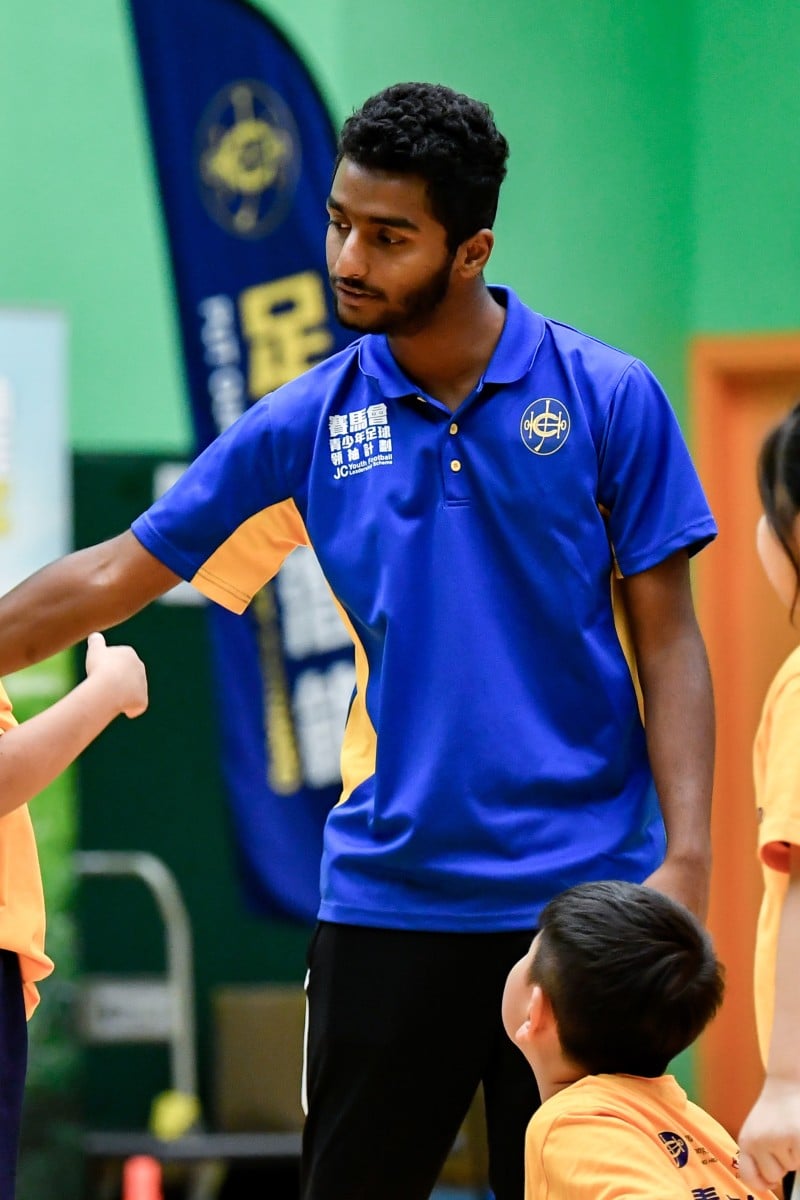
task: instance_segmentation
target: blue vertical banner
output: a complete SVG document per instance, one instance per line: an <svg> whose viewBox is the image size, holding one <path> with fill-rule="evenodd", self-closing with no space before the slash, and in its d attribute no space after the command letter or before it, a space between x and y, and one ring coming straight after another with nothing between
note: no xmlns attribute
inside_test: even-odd
<svg viewBox="0 0 800 1200"><path fill-rule="evenodd" d="M254 402L346 344L350 337L335 322L324 257L325 208L335 155L335 134L328 112L304 64L278 29L256 8L242 0L129 0L175 284L187 385L198 454ZM311 550L297 549L274 581L259 593L242 619L210 604L211 637L217 671L223 775L230 799L245 894L256 912L312 921L319 899L319 864L324 818L340 793L338 748L354 680L352 649Z"/></svg>

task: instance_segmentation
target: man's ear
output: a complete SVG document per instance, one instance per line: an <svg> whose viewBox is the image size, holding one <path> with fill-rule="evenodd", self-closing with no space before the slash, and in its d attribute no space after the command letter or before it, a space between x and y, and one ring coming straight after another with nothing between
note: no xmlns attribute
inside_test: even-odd
<svg viewBox="0 0 800 1200"><path fill-rule="evenodd" d="M482 273L490 257L494 243L494 235L490 229L481 229L461 243L456 252L455 267L464 278L474 278Z"/></svg>

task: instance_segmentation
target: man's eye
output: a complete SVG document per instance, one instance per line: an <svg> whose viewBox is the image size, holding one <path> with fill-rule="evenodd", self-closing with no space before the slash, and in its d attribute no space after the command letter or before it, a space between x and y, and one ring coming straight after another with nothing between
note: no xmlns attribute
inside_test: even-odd
<svg viewBox="0 0 800 1200"><path fill-rule="evenodd" d="M341 232L346 232L348 228L347 224L334 218L330 217L327 223L329 227Z"/></svg>

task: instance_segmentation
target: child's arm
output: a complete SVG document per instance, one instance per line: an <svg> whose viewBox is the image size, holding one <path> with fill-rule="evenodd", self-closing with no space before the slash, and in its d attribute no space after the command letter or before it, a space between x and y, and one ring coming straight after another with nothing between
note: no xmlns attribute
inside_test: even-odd
<svg viewBox="0 0 800 1200"><path fill-rule="evenodd" d="M740 1171L743 1180L755 1186L775 1185L785 1174L800 1168L800 846L791 846L790 851L790 872L787 892L782 910L778 940L775 988L775 1007L765 1083L757 1101L743 1125L739 1139L741 1152Z"/></svg>
<svg viewBox="0 0 800 1200"><path fill-rule="evenodd" d="M94 633L89 636L86 658L87 678L49 708L0 735L0 817L33 798L58 776L120 713L134 718L146 710L148 701L145 667L131 646L107 646L102 634Z"/></svg>

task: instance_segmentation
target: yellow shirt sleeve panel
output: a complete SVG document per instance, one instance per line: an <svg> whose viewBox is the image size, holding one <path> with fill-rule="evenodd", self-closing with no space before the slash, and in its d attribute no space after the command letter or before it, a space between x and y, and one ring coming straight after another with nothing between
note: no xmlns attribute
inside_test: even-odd
<svg viewBox="0 0 800 1200"><path fill-rule="evenodd" d="M636 695L640 718L644 725L644 703L629 621L623 595L621 582L623 578L614 560L614 572L611 577L611 591L613 618L618 639L630 673Z"/></svg>
<svg viewBox="0 0 800 1200"><path fill-rule="evenodd" d="M613 544L609 538L609 546L612 556L612 570L610 580L611 598L613 617L616 633L631 676L636 695L640 718L644 724L644 704L629 622L622 589L623 574L619 566ZM606 525L606 530L608 534L609 509L602 505L598 507Z"/></svg>
<svg viewBox="0 0 800 1200"><path fill-rule="evenodd" d="M377 735L366 708L366 691L369 673L366 653L346 613L334 596L334 602L354 644L355 660L356 690L345 727L341 755L342 794L338 803L344 803L359 784L374 774L376 769Z"/></svg>
<svg viewBox="0 0 800 1200"><path fill-rule="evenodd" d="M776 693L764 714L756 758L757 787L760 822L758 832L758 849L762 861L773 870L789 871L788 844L800 845L800 679L793 677Z"/></svg>
<svg viewBox="0 0 800 1200"><path fill-rule="evenodd" d="M576 1117L557 1117L539 1137L530 1129L526 1153L526 1200L655 1200L687 1200L688 1189L678 1170L663 1149L636 1127L619 1118L587 1114Z"/></svg>
<svg viewBox="0 0 800 1200"><path fill-rule="evenodd" d="M298 546L310 544L303 520L293 500L287 499L258 512L241 525L215 551L191 579L192 584L206 596L234 613L242 613L258 590L275 575L288 554Z"/></svg>

